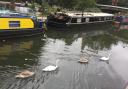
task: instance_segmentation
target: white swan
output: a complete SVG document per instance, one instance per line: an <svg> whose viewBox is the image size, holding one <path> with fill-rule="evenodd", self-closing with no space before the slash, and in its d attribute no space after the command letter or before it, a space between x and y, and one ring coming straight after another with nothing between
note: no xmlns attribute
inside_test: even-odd
<svg viewBox="0 0 128 89"><path fill-rule="evenodd" d="M108 57L101 57L100 60L104 61L108 61L110 58L111 53L110 55L109 53Z"/></svg>
<svg viewBox="0 0 128 89"><path fill-rule="evenodd" d="M45 71L49 71L48 72L56 70L58 68L58 64L59 60L56 60L56 65L55 66L51 65L48 66L41 70Z"/></svg>

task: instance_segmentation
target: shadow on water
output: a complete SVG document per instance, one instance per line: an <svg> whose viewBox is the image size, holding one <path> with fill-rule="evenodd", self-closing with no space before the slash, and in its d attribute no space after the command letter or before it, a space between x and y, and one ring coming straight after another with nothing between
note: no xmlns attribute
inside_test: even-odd
<svg viewBox="0 0 128 89"><path fill-rule="evenodd" d="M18 88L11 88L11 84L13 87L17 85L15 85L16 80L14 80L15 78L16 73L17 73L25 69L34 70L34 66L36 66L37 65L39 56L41 52L41 48L44 44L45 42L40 39L44 39L43 38L42 36L38 36L36 37L21 38L15 39L16 38L11 39L1 40L0 43L0 80L1 80L5 80L2 82L2 81L0 82L0 89L20 89L21 88L16 87ZM6 84L5 85L5 86L2 85L5 83L8 83ZM21 86L19 82L19 87ZM24 82L25 84L25 79ZM14 86L13 84L14 82ZM2 88L1 86L2 86L3 86Z"/></svg>
<svg viewBox="0 0 128 89"><path fill-rule="evenodd" d="M85 28L85 26L77 28L72 27L71 31L69 28L62 28L64 29L62 30L57 29L56 31L52 29L49 29L51 30L47 33L46 33L48 37L54 39L54 40L58 39L63 40L66 44L67 45L71 45L74 41L79 39L80 38L82 39L81 48L82 51L85 47L86 46L87 46L92 49L97 50L101 49L101 50L105 48L109 49L113 43L114 44L115 44L119 41L114 39L116 38L114 38L110 36L109 35L109 31L112 29L110 24L101 24L101 26L98 25L97 27L97 24L92 24L94 25L87 25ZM65 31L63 30L65 29Z"/></svg>
<svg viewBox="0 0 128 89"><path fill-rule="evenodd" d="M113 36L112 37L125 43L128 43L128 24L121 24L119 25L113 25L113 28L110 32L109 30L109 35Z"/></svg>
<svg viewBox="0 0 128 89"><path fill-rule="evenodd" d="M40 51L40 49L42 46L43 44L44 46L44 42L41 42L41 38L40 37L36 37L34 38L20 38L16 39L2 40L0 42L0 65L3 66L7 65L10 66L16 66L23 67L26 62L27 59L28 62L27 63L31 65L35 64L36 63L35 60L36 59L38 58L38 55Z"/></svg>
<svg viewBox="0 0 128 89"><path fill-rule="evenodd" d="M127 69L127 62L128 64L126 53L128 52L128 48L127 47L123 48L124 45L127 45L127 42L118 38L122 38L126 40L128 39L124 37L127 36L127 33L123 34L112 32L112 27L108 24L102 24L98 25L96 24L92 25L81 26L79 28L78 26L70 28L65 28L61 31L57 29L53 28L48 29L48 31L43 35L45 36L33 36L33 37L13 39L5 40L0 41L0 89L123 89L124 87L127 83L128 76L128 72L124 70L126 66ZM27 69L36 73L35 74L35 75L29 78L23 79L17 79L16 80L15 75L19 72ZM55 71L51 72L43 72L42 69L46 66L51 65L55 65L55 63L58 58L60 61L58 65L59 69ZM112 53L109 63L102 61L98 60L102 56L106 56L110 53ZM89 60L88 64L79 64L78 61L81 57L82 55L86 57ZM121 50L125 57L122 60L119 50Z"/></svg>

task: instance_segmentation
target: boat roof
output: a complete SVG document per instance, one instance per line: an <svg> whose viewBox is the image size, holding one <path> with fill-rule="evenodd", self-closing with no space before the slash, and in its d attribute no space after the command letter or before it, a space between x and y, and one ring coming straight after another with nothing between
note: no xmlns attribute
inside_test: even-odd
<svg viewBox="0 0 128 89"><path fill-rule="evenodd" d="M83 17L108 17L115 16L112 14L99 12L95 13L89 12L84 12L83 15ZM64 13L71 17L76 17L77 18L82 16L82 13L78 13L68 12L66 13Z"/></svg>
<svg viewBox="0 0 128 89"><path fill-rule="evenodd" d="M26 18L31 17L29 15L21 13L13 12L15 11L5 10L0 10L0 17L19 17L17 18L23 17L21 18L26 17L28 17Z"/></svg>
<svg viewBox="0 0 128 89"><path fill-rule="evenodd" d="M10 2L4 1L0 1L0 4L6 5L7 3L7 5L12 3ZM16 3L15 1L15 5L18 6L25 6L25 3Z"/></svg>

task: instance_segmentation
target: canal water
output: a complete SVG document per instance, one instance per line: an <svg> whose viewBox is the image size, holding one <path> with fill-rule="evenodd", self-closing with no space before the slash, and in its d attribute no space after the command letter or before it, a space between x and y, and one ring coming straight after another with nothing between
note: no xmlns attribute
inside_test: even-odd
<svg viewBox="0 0 128 89"><path fill-rule="evenodd" d="M127 71L128 65L128 30L116 31L113 30L118 28L114 28L109 24L101 24L99 25L92 25L81 27L66 28L60 29L50 28L46 33L36 36L21 38L17 38L2 40L0 42L0 89L125 89L128 83L128 69ZM15 78L16 74L24 70L28 70L33 71L35 75L31 77L25 79L21 79ZM58 64L59 68L52 72L43 72L42 69L49 65L55 65L58 59L60 60ZM81 64L77 61L83 57L89 60L87 64ZM107 57L110 53L110 61L100 61L99 59L103 56Z"/></svg>

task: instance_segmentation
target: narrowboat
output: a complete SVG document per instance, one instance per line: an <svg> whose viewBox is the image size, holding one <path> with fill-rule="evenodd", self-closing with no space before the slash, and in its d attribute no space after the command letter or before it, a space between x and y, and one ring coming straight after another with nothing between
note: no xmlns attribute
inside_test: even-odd
<svg viewBox="0 0 128 89"><path fill-rule="evenodd" d="M97 23L110 22L114 20L114 16L113 14L103 13L102 12L98 13L85 12L83 13L78 13L74 12L76 13L72 12L62 13L58 12L60 13L57 13L49 15L46 21L47 25L49 26L62 27L74 25L81 25L93 23Z"/></svg>
<svg viewBox="0 0 128 89"><path fill-rule="evenodd" d="M11 12L7 13L8 12L4 13L1 13L0 11L0 37L10 38L13 37L25 36L29 36L37 34L42 34L42 32L44 32L43 26L43 22L39 20L37 20L35 16L29 16L25 14Z"/></svg>

